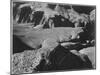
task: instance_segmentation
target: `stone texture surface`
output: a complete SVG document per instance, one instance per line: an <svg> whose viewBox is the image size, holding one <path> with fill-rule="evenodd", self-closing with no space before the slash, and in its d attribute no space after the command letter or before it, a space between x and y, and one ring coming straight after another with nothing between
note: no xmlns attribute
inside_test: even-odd
<svg viewBox="0 0 100 75"><path fill-rule="evenodd" d="M35 50L31 51L25 51L21 53L17 53L12 56L12 64L13 68L12 69L12 73L14 74L19 73L17 74L24 73L31 73L35 71L36 70L34 70L36 66L40 63L41 58L39 58L38 54L37 56L37 51L33 51Z"/></svg>
<svg viewBox="0 0 100 75"><path fill-rule="evenodd" d="M58 46L52 51L51 50L48 56L47 55L47 54L43 56L48 58L46 59L45 60L42 56L42 53L41 52L45 53L46 52L45 50L39 51L41 49L37 50L33 50L29 51L28 50L21 53L15 53L12 57L12 67L13 65L12 72L13 74L28 73L40 72L45 71L50 71L65 70L69 70L76 69L74 70L83 69L93 69L95 64L94 61L95 58L92 56L91 58L91 51L89 50L96 50L90 47L90 48L83 49L78 52L74 52L76 51L72 52L70 51L64 47L60 45ZM49 60L48 62L47 64L47 60Z"/></svg>

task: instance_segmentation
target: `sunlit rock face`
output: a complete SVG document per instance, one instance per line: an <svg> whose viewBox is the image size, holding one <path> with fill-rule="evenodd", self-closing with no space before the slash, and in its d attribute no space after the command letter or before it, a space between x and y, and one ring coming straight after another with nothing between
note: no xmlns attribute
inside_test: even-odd
<svg viewBox="0 0 100 75"><path fill-rule="evenodd" d="M18 30L16 27L16 31L18 31L14 33L17 37L18 35L20 39L21 38L23 41L24 42L31 47L36 48L40 45L42 45L43 42L48 39L52 40L52 39L56 41L54 42L64 42L69 41L75 39L79 39L78 36L79 33L83 32L82 28L65 28L61 27L63 28L60 27L59 28L47 29L37 30L33 30L35 29L26 32L21 29L19 31L19 27Z"/></svg>
<svg viewBox="0 0 100 75"><path fill-rule="evenodd" d="M95 63L96 65L95 58L96 58L95 51L95 47L88 47L90 48L85 48L79 51L80 53L85 54L87 55L92 63L93 67L96 68L96 67Z"/></svg>
<svg viewBox="0 0 100 75"><path fill-rule="evenodd" d="M78 6L72 5L58 4L52 3L32 2L13 2L13 46L12 63L13 67L12 68L12 73L15 74L30 73L48 71L68 70L93 69L95 68L95 9L96 11L95 7L91 6Z"/></svg>
<svg viewBox="0 0 100 75"><path fill-rule="evenodd" d="M95 9L91 11L90 14L90 19L91 21L95 21L96 20L96 16L95 13L96 15L96 10Z"/></svg>

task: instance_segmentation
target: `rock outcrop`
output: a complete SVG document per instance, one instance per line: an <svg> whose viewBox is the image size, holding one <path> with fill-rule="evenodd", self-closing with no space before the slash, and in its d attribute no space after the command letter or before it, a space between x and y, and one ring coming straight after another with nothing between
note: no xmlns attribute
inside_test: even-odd
<svg viewBox="0 0 100 75"><path fill-rule="evenodd" d="M56 4L37 2L13 2L13 51L11 63L12 67L11 65L12 74L34 73L37 72L53 71L66 70L73 70L88 69L92 69L96 68L95 57L95 21L96 23L95 14L95 7L89 6L91 7L85 6L66 5L60 4ZM87 10L90 9L89 11L82 11L81 13L81 10Z"/></svg>
<svg viewBox="0 0 100 75"><path fill-rule="evenodd" d="M48 58L49 62L47 63L46 64L46 60L40 57L39 58L38 51L38 50L29 51L25 51L21 53L17 53L12 56L12 67L13 65L12 72L13 74L28 73L40 72L45 71L51 71L66 70L71 70L86 69L90 69L94 68L92 66L92 64L87 55L88 54L79 56L76 54L76 55L71 52L67 49L62 46L58 45L60 46L58 46L51 52L47 58ZM82 58L79 58L82 56L85 61L82 60ZM80 53L84 52L82 51L84 50L80 51Z"/></svg>

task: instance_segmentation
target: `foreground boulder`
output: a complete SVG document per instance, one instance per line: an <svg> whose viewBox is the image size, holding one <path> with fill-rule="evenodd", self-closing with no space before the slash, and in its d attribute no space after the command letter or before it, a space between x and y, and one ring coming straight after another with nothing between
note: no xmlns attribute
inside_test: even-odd
<svg viewBox="0 0 100 75"><path fill-rule="evenodd" d="M34 52L34 50L32 51L25 51L21 53L17 53L12 56L12 66L13 66L12 70L12 74L16 74L27 73L31 73L35 71L34 69L38 64L39 66L39 62L41 59L36 55L37 53L36 49Z"/></svg>
<svg viewBox="0 0 100 75"><path fill-rule="evenodd" d="M40 58L35 54L37 54L37 50L33 51L35 50L31 51L25 51L21 53L17 53L13 55L12 60L13 64L12 65L13 67L12 72L13 74L26 73L42 72L43 71L51 71L66 70L71 70L75 69L73 70L84 69L92 69L92 65L89 59L88 60L88 56L87 59L85 55L83 58L87 61L83 61L79 56L75 55L65 48L59 45L60 46L58 46L52 51L48 57L49 61L48 65L46 62L46 60Z"/></svg>
<svg viewBox="0 0 100 75"><path fill-rule="evenodd" d="M84 61L78 56L72 53L65 48L59 45L59 47L58 45L52 53L51 51L51 53L48 58L49 58L50 62L49 64L44 64L46 63L45 60L42 60L40 64L37 66L37 70L42 71L51 71L66 70L71 70L86 69L92 69L92 65L90 61L87 56L82 57L86 60Z"/></svg>

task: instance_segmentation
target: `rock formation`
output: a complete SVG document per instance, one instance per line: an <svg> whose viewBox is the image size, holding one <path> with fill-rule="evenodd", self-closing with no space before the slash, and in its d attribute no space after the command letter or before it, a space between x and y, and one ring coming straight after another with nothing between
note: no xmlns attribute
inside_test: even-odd
<svg viewBox="0 0 100 75"><path fill-rule="evenodd" d="M12 74L17 74L30 73L50 71L67 70L73 70L88 69L92 69L96 68L95 57L95 20L96 22L95 15L95 7L89 6L91 7L86 8L86 6L79 6L71 5L55 4L51 3L35 2L13 2L13 31L13 51L11 63L12 66L11 69ZM87 10L88 8L92 10L86 11L79 11L81 10ZM78 6L79 7L82 8L79 10Z"/></svg>

